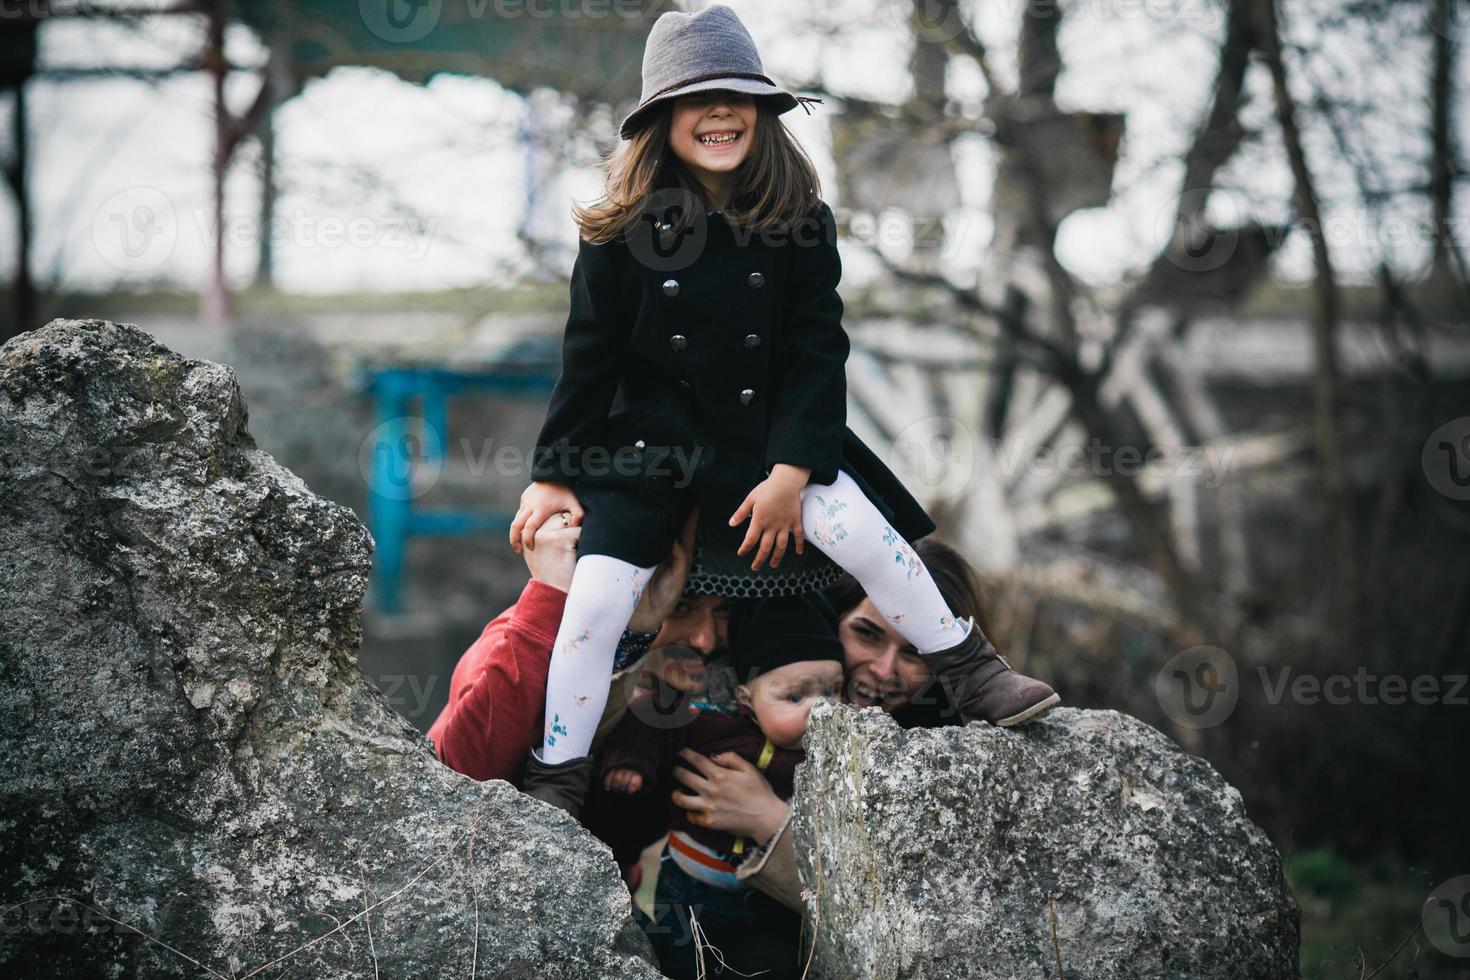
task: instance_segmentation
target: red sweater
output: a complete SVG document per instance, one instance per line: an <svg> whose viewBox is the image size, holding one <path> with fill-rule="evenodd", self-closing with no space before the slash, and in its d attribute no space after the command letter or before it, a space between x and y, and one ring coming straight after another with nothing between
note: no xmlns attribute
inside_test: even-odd
<svg viewBox="0 0 1470 980"><path fill-rule="evenodd" d="M533 579L528 582L516 603L494 618L461 658L454 671L447 704L428 732L440 760L452 769L478 780L500 779L519 783L527 754L541 742L547 679L552 647L562 617L566 592Z"/></svg>

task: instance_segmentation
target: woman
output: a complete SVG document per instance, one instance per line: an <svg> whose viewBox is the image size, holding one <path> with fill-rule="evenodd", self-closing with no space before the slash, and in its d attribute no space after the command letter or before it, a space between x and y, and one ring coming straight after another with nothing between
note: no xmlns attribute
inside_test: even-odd
<svg viewBox="0 0 1470 980"><path fill-rule="evenodd" d="M964 686L931 671L925 660L884 620L853 578L845 577L825 590L839 614L839 635L844 648L846 680L845 699L854 705L879 706L904 728L963 724L973 716L965 707L973 702ZM777 797L756 768L737 756L723 754L712 759L686 749L682 754L695 771L675 769L684 788L673 794L674 803L701 814L700 824L766 842L736 873L792 909L803 910L792 835L787 830L791 806ZM960 616L972 616L985 633L980 588L972 567L951 547L929 536L914 545L951 608ZM1031 720L1049 710L1050 704L1024 720Z"/></svg>

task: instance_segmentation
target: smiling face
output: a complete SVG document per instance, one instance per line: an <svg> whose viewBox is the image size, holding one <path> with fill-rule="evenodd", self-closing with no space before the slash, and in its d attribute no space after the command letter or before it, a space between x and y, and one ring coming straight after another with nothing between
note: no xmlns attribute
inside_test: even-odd
<svg viewBox="0 0 1470 980"><path fill-rule="evenodd" d="M862 706L877 705L890 712L911 700L931 678L932 673L913 646L889 625L869 599L865 598L839 620L839 637L844 647L847 676L845 691L848 702Z"/></svg>
<svg viewBox="0 0 1470 980"><path fill-rule="evenodd" d="M776 746L787 749L799 748L812 707L823 697L835 698L840 692L843 681L842 663L834 660L812 660L788 664L762 673L737 688L737 700L751 708L763 733Z"/></svg>
<svg viewBox="0 0 1470 980"><path fill-rule="evenodd" d="M729 187L730 176L748 156L755 135L758 114L754 96L725 90L711 90L678 97L673 103L669 139L672 151L723 207L723 192Z"/></svg>

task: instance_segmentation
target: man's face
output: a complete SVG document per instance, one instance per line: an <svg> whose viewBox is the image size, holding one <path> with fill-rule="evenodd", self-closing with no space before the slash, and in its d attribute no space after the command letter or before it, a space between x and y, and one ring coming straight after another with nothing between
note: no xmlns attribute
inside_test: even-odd
<svg viewBox="0 0 1470 980"><path fill-rule="evenodd" d="M900 634L891 628L870 600L866 598L840 619L839 636L844 648L847 681L844 690L849 702L862 706L877 705L890 712L910 701L931 678L932 673L913 646Z"/></svg>
<svg viewBox="0 0 1470 980"><path fill-rule="evenodd" d="M733 600L726 597L694 595L685 595L664 622L658 634L657 642L660 646L679 645L694 649L705 657L726 646L729 612Z"/></svg>

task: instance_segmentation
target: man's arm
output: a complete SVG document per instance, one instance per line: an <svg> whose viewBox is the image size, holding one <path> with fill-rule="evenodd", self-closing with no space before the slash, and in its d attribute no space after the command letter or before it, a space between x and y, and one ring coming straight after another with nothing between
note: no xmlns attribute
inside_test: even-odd
<svg viewBox="0 0 1470 980"><path fill-rule="evenodd" d="M510 779L519 772L529 751L540 743L550 656L567 595L563 590L533 579L527 583L517 603L492 620L456 666L451 684L449 701L429 731L440 760L453 769L478 780Z"/></svg>

